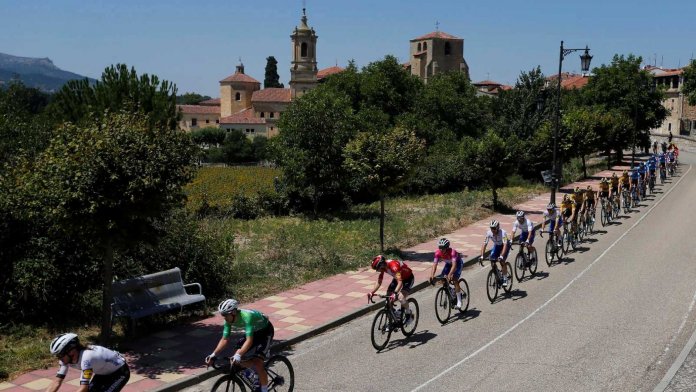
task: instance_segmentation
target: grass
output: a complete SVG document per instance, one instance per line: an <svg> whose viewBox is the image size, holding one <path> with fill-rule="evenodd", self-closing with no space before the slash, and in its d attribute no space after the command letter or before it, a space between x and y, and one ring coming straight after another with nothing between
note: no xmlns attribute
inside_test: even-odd
<svg viewBox="0 0 696 392"><path fill-rule="evenodd" d="M235 166L233 167L203 167L199 169L195 178L185 189L188 199L187 208L194 211L202 205L204 200L211 206L225 208L231 204L233 195L242 194L249 197L260 191L274 192L274 178L282 175L281 170L273 168L256 166Z"/></svg>
<svg viewBox="0 0 696 392"><path fill-rule="evenodd" d="M230 250L234 265L234 275L230 277L236 289L233 295L244 301L256 299L315 280L364 266L366 261L379 252L379 203L373 203L354 207L340 216L328 216L314 220L301 217L267 217L250 221L218 218L208 218L201 221L202 228L209 235L219 238L234 237L234 245ZM399 256L401 250L450 232L486 217L494 212L484 206L491 203L491 191L465 191L445 194L387 199L385 229L385 250L392 255ZM508 206L513 206L547 190L542 186L534 185L507 187L499 191L500 202Z"/></svg>

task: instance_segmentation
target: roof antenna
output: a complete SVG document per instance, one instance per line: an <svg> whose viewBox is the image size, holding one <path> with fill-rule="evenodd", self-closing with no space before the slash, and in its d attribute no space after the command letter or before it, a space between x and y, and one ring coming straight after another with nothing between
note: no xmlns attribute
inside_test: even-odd
<svg viewBox="0 0 696 392"><path fill-rule="evenodd" d="M436 24L436 32L439 32L439 25L440 25L439 21L436 21L435 26Z"/></svg>
<svg viewBox="0 0 696 392"><path fill-rule="evenodd" d="M491 73L487 72L487 80L490 80L490 74Z"/></svg>
<svg viewBox="0 0 696 392"><path fill-rule="evenodd" d="M306 16L306 0L304 0L302 1L303 9L303 16Z"/></svg>

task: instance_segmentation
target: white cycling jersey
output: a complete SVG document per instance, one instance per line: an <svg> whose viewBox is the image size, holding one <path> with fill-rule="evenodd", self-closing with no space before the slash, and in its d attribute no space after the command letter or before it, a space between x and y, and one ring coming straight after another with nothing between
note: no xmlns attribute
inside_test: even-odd
<svg viewBox="0 0 696 392"><path fill-rule="evenodd" d="M63 379L67 373L69 366L81 370L80 385L88 385L94 375L108 375L113 373L120 368L126 363L125 359L117 352L101 346L91 344L88 348L81 351L79 357L77 364L72 364L68 365L59 360L60 367L56 376Z"/></svg>
<svg viewBox="0 0 696 392"><path fill-rule="evenodd" d="M513 225L512 231L513 235L519 227L522 233L532 232L533 230L533 223L529 219L525 218L525 220L522 224L516 219Z"/></svg>
<svg viewBox="0 0 696 392"><path fill-rule="evenodd" d="M553 209L553 211L550 215L547 210L543 212L543 217L545 222L549 222L556 221L558 218L558 213L557 209Z"/></svg>
<svg viewBox="0 0 696 392"><path fill-rule="evenodd" d="M505 242L509 242L509 239L507 233L501 228L502 229L498 229L498 233L494 235L491 230L488 230L484 242L484 244L488 244L489 240L492 240L494 245L496 245L500 246L501 245Z"/></svg>

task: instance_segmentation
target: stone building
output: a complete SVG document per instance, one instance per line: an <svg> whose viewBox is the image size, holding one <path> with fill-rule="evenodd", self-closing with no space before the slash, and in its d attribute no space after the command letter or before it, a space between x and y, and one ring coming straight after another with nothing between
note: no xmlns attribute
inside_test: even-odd
<svg viewBox="0 0 696 392"><path fill-rule="evenodd" d="M469 68L464 58L464 40L444 32L436 31L410 40L410 48L409 63L405 66L413 75L417 76L427 83L429 77L441 73L452 71L459 71L464 73L469 79Z"/></svg>
<svg viewBox="0 0 696 392"><path fill-rule="evenodd" d="M269 88L261 89L261 83L245 73L244 65L240 62L234 73L220 81L220 98L203 102L198 105L178 105L183 117L179 124L181 129L189 131L209 126L217 126L226 130L238 129L244 131L249 137L260 136L272 137L278 134L277 121L293 99L316 87L323 78L341 71L341 67L335 66L319 71L317 67L317 35L313 28L308 26L306 13L304 9L300 24L290 36L292 48L290 88Z"/></svg>
<svg viewBox="0 0 696 392"><path fill-rule="evenodd" d="M662 105L670 112L660 127L650 131L656 134L667 135L671 132L675 135L696 135L696 106L689 105L686 97L681 90L684 81L683 74L683 69L668 69L649 66L645 68L652 74L655 85L664 89L665 93L665 99Z"/></svg>

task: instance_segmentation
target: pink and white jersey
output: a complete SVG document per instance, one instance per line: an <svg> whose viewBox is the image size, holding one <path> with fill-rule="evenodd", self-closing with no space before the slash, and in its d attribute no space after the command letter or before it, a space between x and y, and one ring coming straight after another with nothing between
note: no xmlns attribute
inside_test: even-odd
<svg viewBox="0 0 696 392"><path fill-rule="evenodd" d="M441 259L446 264L450 264L454 261L460 260L460 256L458 252L452 248L448 249L450 250L444 251L437 249L434 258L434 264L438 264Z"/></svg>

